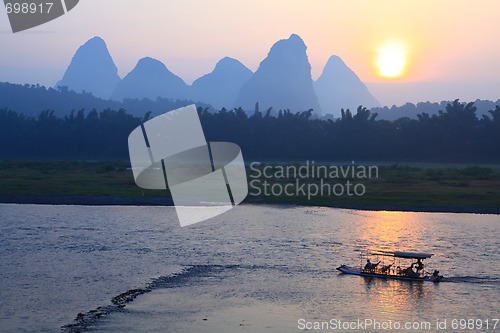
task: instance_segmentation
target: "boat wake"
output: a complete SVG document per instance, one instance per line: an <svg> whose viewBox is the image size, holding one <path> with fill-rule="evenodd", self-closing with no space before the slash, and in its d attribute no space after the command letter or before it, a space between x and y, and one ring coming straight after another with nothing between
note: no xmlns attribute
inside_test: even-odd
<svg viewBox="0 0 500 333"><path fill-rule="evenodd" d="M209 266L188 266L179 272L167 276L163 276L153 279L146 287L129 290L116 296L111 299L112 304L98 307L85 313L82 312L78 313L73 323L65 325L62 328L63 332L72 333L80 333L86 330L90 326L96 324L103 316L122 311L126 304L131 302L138 296L150 292L155 289L172 285L180 284L186 279L193 275L202 273Z"/></svg>
<svg viewBox="0 0 500 333"><path fill-rule="evenodd" d="M465 276L456 276L454 277L445 277L440 281L442 282L459 283L465 283L484 284L500 284L500 278L490 277Z"/></svg>
<svg viewBox="0 0 500 333"><path fill-rule="evenodd" d="M68 333L79 333L87 331L88 328L97 324L102 317L119 312L123 312L127 304L133 301L136 297L150 292L156 289L167 288L173 288L197 283L196 279L210 276L219 275L225 271L236 269L264 269L273 267L267 267L252 265L194 265L187 266L179 272L173 274L152 279L144 288L131 289L112 298L111 304L97 307L97 308L84 313L78 313L73 323L62 326L62 331Z"/></svg>

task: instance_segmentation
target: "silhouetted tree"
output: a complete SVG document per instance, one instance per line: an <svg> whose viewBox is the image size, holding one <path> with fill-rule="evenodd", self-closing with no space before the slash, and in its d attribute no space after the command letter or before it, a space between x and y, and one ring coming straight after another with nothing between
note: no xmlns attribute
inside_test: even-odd
<svg viewBox="0 0 500 333"><path fill-rule="evenodd" d="M207 141L225 141L234 142L241 146L246 161L257 160L292 161L309 159L327 161L373 160L500 161L500 106L496 107L478 120L475 109L474 103L460 103L457 99L435 114L421 113L416 119L400 118L394 121L377 120L377 114L360 105L354 115L348 110L341 110L341 119L319 119L313 116L313 110L298 112L283 109L273 113L272 108L263 113L256 107L251 114L240 108L228 110L224 108L217 112L211 112L208 107L197 107ZM128 159L127 138L131 131L149 118L151 112L139 117L130 115L123 109L98 111L94 109L87 112L83 109L71 110L60 118L54 110L48 109L41 112L36 116L27 116L8 109L0 109L0 158L15 158Z"/></svg>

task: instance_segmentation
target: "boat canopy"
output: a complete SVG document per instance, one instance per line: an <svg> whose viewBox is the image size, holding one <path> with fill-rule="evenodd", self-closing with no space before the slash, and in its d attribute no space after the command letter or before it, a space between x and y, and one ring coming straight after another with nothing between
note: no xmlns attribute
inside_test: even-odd
<svg viewBox="0 0 500 333"><path fill-rule="evenodd" d="M433 254L425 253L412 252L392 251L375 251L371 254L374 255L388 256L400 258L415 259L424 259L431 258Z"/></svg>

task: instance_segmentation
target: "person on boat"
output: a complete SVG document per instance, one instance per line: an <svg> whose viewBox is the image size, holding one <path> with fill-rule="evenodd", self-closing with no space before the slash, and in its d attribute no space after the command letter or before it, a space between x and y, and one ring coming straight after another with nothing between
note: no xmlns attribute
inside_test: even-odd
<svg viewBox="0 0 500 333"><path fill-rule="evenodd" d="M379 261L379 262L375 264L371 263L372 262L368 259L367 258L367 262L364 267L365 270L373 270L379 265L381 261Z"/></svg>
<svg viewBox="0 0 500 333"><path fill-rule="evenodd" d="M441 275L439 275L439 271L438 270L434 270L433 274L430 276L430 280L436 282L440 282L443 278L443 276Z"/></svg>
<svg viewBox="0 0 500 333"><path fill-rule="evenodd" d="M423 270L424 266L424 265L421 259L419 258L415 264L415 266L417 274L419 273L419 271Z"/></svg>
<svg viewBox="0 0 500 333"><path fill-rule="evenodd" d="M392 262L391 264L382 266L381 269L382 273L384 273L388 272L393 264Z"/></svg>
<svg viewBox="0 0 500 333"><path fill-rule="evenodd" d="M403 271L405 276L410 277L418 277L419 275L419 274L413 271L413 268L414 264L412 264L412 265L408 267Z"/></svg>

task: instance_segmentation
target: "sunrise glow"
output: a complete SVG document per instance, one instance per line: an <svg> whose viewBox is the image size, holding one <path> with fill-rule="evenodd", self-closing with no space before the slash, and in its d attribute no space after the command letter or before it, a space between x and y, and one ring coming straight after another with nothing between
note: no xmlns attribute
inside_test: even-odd
<svg viewBox="0 0 500 333"><path fill-rule="evenodd" d="M404 72L407 61L407 56L405 48L403 44L396 42L390 42L384 44L380 47L376 63L378 68L378 72L380 76L390 78L394 78L402 76Z"/></svg>

